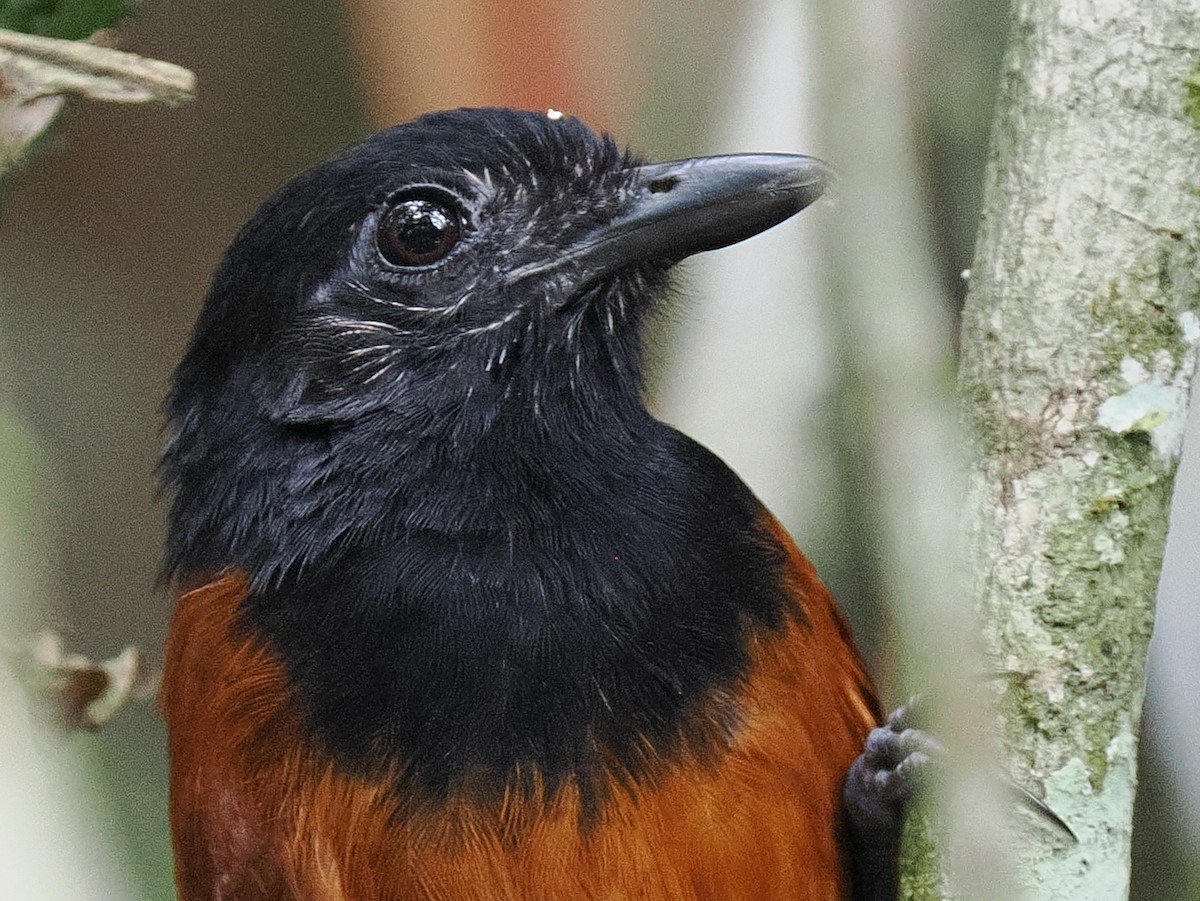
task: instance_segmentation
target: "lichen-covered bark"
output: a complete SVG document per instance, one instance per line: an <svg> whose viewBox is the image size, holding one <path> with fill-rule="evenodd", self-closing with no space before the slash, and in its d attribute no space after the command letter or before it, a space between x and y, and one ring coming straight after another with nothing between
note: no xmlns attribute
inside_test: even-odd
<svg viewBox="0 0 1200 901"><path fill-rule="evenodd" d="M1138 722L1144 689L1144 668L1171 493L1200 335L1200 127L1195 114L1196 73L1200 55L1200 9L1194 0L1017 0L988 178L988 196L963 324L962 392L979 447L970 487L971 561L978 607L992 666L1004 676L997 688L1002 731L1017 781L1044 788L1046 799L1080 837L1074 845L1032 819L1022 820L1017 841L1023 879L1029 898L1114 899L1126 897Z"/></svg>

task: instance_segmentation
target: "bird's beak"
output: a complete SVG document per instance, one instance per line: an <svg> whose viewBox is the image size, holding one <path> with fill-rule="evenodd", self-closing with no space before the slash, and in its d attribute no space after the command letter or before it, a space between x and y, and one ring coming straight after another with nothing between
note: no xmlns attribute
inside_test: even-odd
<svg viewBox="0 0 1200 901"><path fill-rule="evenodd" d="M813 203L833 180L832 170L817 158L786 154L741 154L698 158L639 166L633 172L630 202L620 214L574 241L555 257L518 268L509 275L513 282L538 274L554 272L568 273L578 288L638 263L660 260L672 263L692 254L734 244L778 224Z"/></svg>

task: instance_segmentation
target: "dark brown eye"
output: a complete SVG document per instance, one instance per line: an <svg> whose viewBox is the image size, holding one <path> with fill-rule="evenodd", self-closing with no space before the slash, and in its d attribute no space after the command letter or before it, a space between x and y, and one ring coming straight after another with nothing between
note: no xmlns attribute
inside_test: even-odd
<svg viewBox="0 0 1200 901"><path fill-rule="evenodd" d="M458 208L451 199L429 194L398 197L380 219L377 230L376 241L379 252L388 263L400 267L412 267L429 265L445 257L459 241L461 233L460 214Z"/></svg>

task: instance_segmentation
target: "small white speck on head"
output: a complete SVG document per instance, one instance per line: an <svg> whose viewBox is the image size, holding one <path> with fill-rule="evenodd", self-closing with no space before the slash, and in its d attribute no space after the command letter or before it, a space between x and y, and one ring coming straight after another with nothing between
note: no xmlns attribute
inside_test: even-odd
<svg viewBox="0 0 1200 901"><path fill-rule="evenodd" d="M561 120L564 116L562 112L553 108L549 108L546 113L547 118L553 121Z"/></svg>
<svg viewBox="0 0 1200 901"><path fill-rule="evenodd" d="M972 273L971 268L966 268L960 271L960 278L964 281L969 281L971 277Z"/></svg>

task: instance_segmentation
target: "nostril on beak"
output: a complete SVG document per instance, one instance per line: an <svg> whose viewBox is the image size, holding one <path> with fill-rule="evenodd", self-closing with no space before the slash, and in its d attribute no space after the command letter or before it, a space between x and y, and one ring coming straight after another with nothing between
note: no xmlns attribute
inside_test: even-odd
<svg viewBox="0 0 1200 901"><path fill-rule="evenodd" d="M668 176L654 179L648 182L648 190L652 193L666 193L672 190L678 183L680 179L676 176Z"/></svg>

